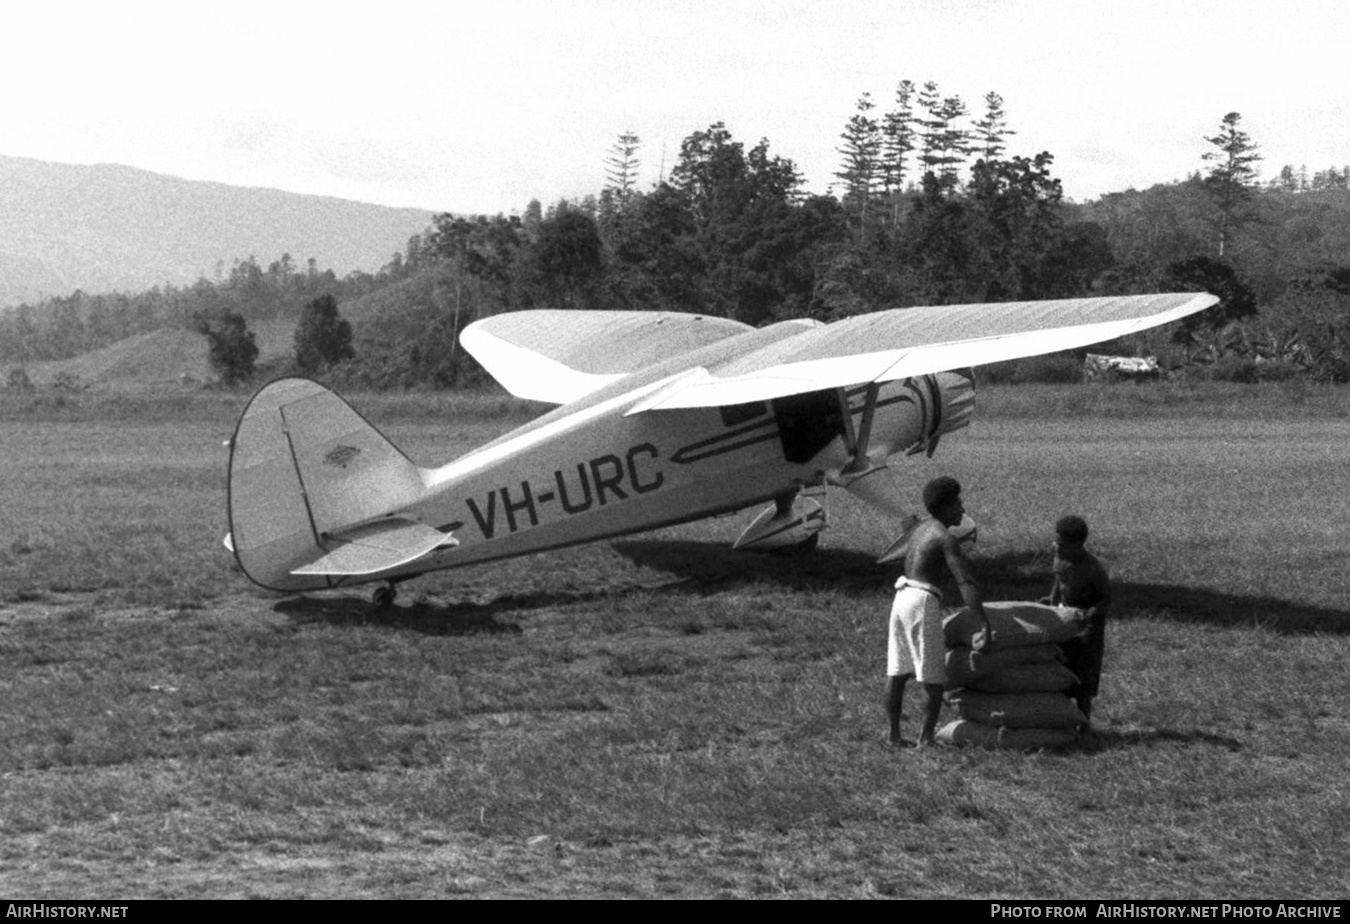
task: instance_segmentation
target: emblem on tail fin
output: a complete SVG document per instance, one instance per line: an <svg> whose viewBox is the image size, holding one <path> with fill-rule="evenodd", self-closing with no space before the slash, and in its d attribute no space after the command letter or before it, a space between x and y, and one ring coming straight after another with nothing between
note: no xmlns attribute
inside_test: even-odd
<svg viewBox="0 0 1350 924"><path fill-rule="evenodd" d="M324 456L323 463L345 469L348 463L361 453L361 449L353 446L339 445Z"/></svg>

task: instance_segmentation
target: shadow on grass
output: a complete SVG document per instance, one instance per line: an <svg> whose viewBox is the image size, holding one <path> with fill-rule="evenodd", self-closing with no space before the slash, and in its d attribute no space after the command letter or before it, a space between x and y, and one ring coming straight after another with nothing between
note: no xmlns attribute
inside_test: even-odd
<svg viewBox="0 0 1350 924"><path fill-rule="evenodd" d="M899 573L898 563L877 564L870 555L852 550L824 549L798 556L732 552L722 543L652 539L617 542L612 546L621 555L640 565L671 572L689 581L684 587L704 593L761 581L798 589L830 587L848 592L873 592L888 587ZM1177 621L1228 627L1258 626L1281 634L1350 634L1350 612L1264 596L1244 596L1176 585L1115 581L1112 618L1123 619L1143 613ZM1015 552L997 556L978 556L973 563L985 600L1035 600L1048 593L1052 583L1049 556L1042 552Z"/></svg>
<svg viewBox="0 0 1350 924"><path fill-rule="evenodd" d="M381 611L363 597L295 597L277 603L274 610L298 620L320 620L336 625L388 626L438 635L520 632L520 627L497 618L506 614L609 600L633 590L703 595L759 583L806 591L829 589L851 594L887 593L899 570L897 563L877 564L870 554L848 549L819 549L811 553L779 555L732 551L723 543L686 540L638 539L613 542L614 551L638 566L671 573L676 580L655 588L648 584L585 590L506 593L483 602L399 605ZM1142 614L1178 621L1228 627L1259 627L1284 634L1350 634L1350 612L1263 596L1244 596L1176 585L1116 581L1114 585L1113 619L1127 619ZM1047 593L1051 585L1050 558L1042 552L1015 552L997 556L979 556L973 563L986 600L1034 600Z"/></svg>
<svg viewBox="0 0 1350 924"><path fill-rule="evenodd" d="M1112 619L1127 619L1135 615L1147 614L1174 621L1228 627L1259 627L1283 634L1350 634L1350 612L1262 595L1241 595L1183 585L1137 582L1117 580L1113 582ZM1048 592L1052 583L1049 556L1044 553L1018 552L978 560L975 565L987 599L1037 599Z"/></svg>
<svg viewBox="0 0 1350 924"><path fill-rule="evenodd" d="M498 621L495 614L504 610L518 607L498 605L498 601L483 605L468 604L440 606L417 603L380 609L363 597L322 598L301 596L288 598L278 602L273 609L297 622L321 622L335 626L352 626L398 628L430 635L449 636L481 633L500 634L518 634L522 629L513 623Z"/></svg>
<svg viewBox="0 0 1350 924"><path fill-rule="evenodd" d="M872 591L894 580L899 571L895 564L878 565L873 556L853 550L837 549L820 549L807 553L774 554L731 550L725 543L684 540L639 539L614 542L612 546L616 552L636 565L669 572L683 579L683 583L669 585L685 592L711 593L724 588L756 583L777 584L803 590L826 587L848 591Z"/></svg>
<svg viewBox="0 0 1350 924"><path fill-rule="evenodd" d="M1229 627L1238 626L1258 626L1282 634L1350 634L1350 611L1314 606L1266 596L1240 596L1204 589L1162 584L1124 583L1116 592L1118 603L1113 604L1113 611L1127 617L1132 612L1148 611L1164 618Z"/></svg>
<svg viewBox="0 0 1350 924"><path fill-rule="evenodd" d="M1183 731L1168 729L1157 729L1126 731L1100 730L1095 729L1084 734L1080 743L1071 750L1088 754L1095 754L1127 747L1148 746L1159 744L1175 743L1180 745L1207 744L1234 752L1242 750L1244 746L1241 741L1231 737L1197 730Z"/></svg>

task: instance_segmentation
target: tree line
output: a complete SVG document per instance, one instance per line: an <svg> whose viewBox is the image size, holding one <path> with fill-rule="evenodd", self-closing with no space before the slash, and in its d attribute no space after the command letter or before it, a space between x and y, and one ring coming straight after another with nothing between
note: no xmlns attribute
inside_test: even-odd
<svg viewBox="0 0 1350 924"><path fill-rule="evenodd" d="M458 331L480 316L535 307L647 309L715 314L757 325L799 316L830 320L893 307L1201 289L1221 295L1222 305L1176 328L1115 345L1118 350L1160 352L1168 363L1235 377L1311 376L1340 382L1350 378L1350 195L1335 168L1308 186L1259 181L1260 148L1242 129L1240 113L1228 113L1205 141L1199 168L1184 181L1105 195L1087 203L1066 202L1051 154L1010 155L1011 128L1000 95L987 92L978 113L936 84L903 80L883 108L864 92L840 131L834 188L812 195L795 163L771 150L767 138L748 146L719 121L685 138L670 172L648 188L639 188L642 141L633 131L621 133L603 161L604 187L580 201L530 202L520 215L440 215L378 274L336 278L313 267L300 272L284 258L265 270L251 258L188 289L109 297L105 305L80 293L45 307L0 317L0 360L39 359L154 322L222 329L226 318L292 317L324 295L352 319L350 347L322 365L339 379L374 387L453 386L477 381L483 373L458 347Z"/></svg>
<svg viewBox="0 0 1350 924"><path fill-rule="evenodd" d="M438 216L409 259L427 277L417 288L406 329L397 322L408 301L386 300L376 326L357 324L358 352L365 359L361 380L369 385L470 382L477 369L453 342L459 329L477 317L530 307L613 308L707 312L757 325L796 316L830 320L892 307L1202 289L1221 295L1222 305L1174 328L1109 346L1124 352L1146 351L1199 374L1239 378L1305 376L1338 382L1350 378L1344 255L1350 252L1350 197L1337 187L1293 192L1259 181L1259 147L1242 129L1240 113L1226 114L1205 141L1199 168L1184 181L1111 194L1084 204L1065 201L1052 154L1009 155L1010 128L1000 95L990 92L977 115L932 83L901 82L887 112L864 93L840 134L837 185L829 194L808 195L796 165L773 152L765 139L749 147L718 122L685 138L670 173L647 190L637 187L642 141L632 131L621 134L605 161L606 184L598 195L544 207L535 200L519 216ZM1077 375L1077 365L1065 360L1048 374Z"/></svg>

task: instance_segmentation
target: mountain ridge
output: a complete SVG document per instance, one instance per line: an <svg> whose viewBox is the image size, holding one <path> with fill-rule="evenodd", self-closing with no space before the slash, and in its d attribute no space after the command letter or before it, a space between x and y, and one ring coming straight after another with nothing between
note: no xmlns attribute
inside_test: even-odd
<svg viewBox="0 0 1350 924"><path fill-rule="evenodd" d="M432 223L431 210L388 207L338 198L180 178L119 164L73 165L0 155L0 308L82 290L88 293L144 291L158 285L188 286L254 255L263 266L289 253L299 270L312 258L320 271L330 269L340 276L355 271L375 272Z"/></svg>

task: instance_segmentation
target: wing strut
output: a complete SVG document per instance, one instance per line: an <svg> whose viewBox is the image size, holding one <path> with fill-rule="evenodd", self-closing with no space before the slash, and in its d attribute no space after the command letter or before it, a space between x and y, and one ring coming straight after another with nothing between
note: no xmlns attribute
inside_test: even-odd
<svg viewBox="0 0 1350 924"><path fill-rule="evenodd" d="M845 485L854 478L868 473L873 468L867 460L867 456L880 387L878 382L870 382L866 388L861 422L855 431L846 394L840 389L841 401L844 406L845 438L852 457L848 463L839 471L840 483Z"/></svg>
<svg viewBox="0 0 1350 924"><path fill-rule="evenodd" d="M881 383L871 381L866 387L861 420L855 432L844 392L840 391L845 413L845 439L851 455L850 460L840 469L825 473L825 484L844 488L868 504L892 516L903 518L909 515L908 507L895 493L894 486L879 476L888 467L883 463L875 466L867 458Z"/></svg>

